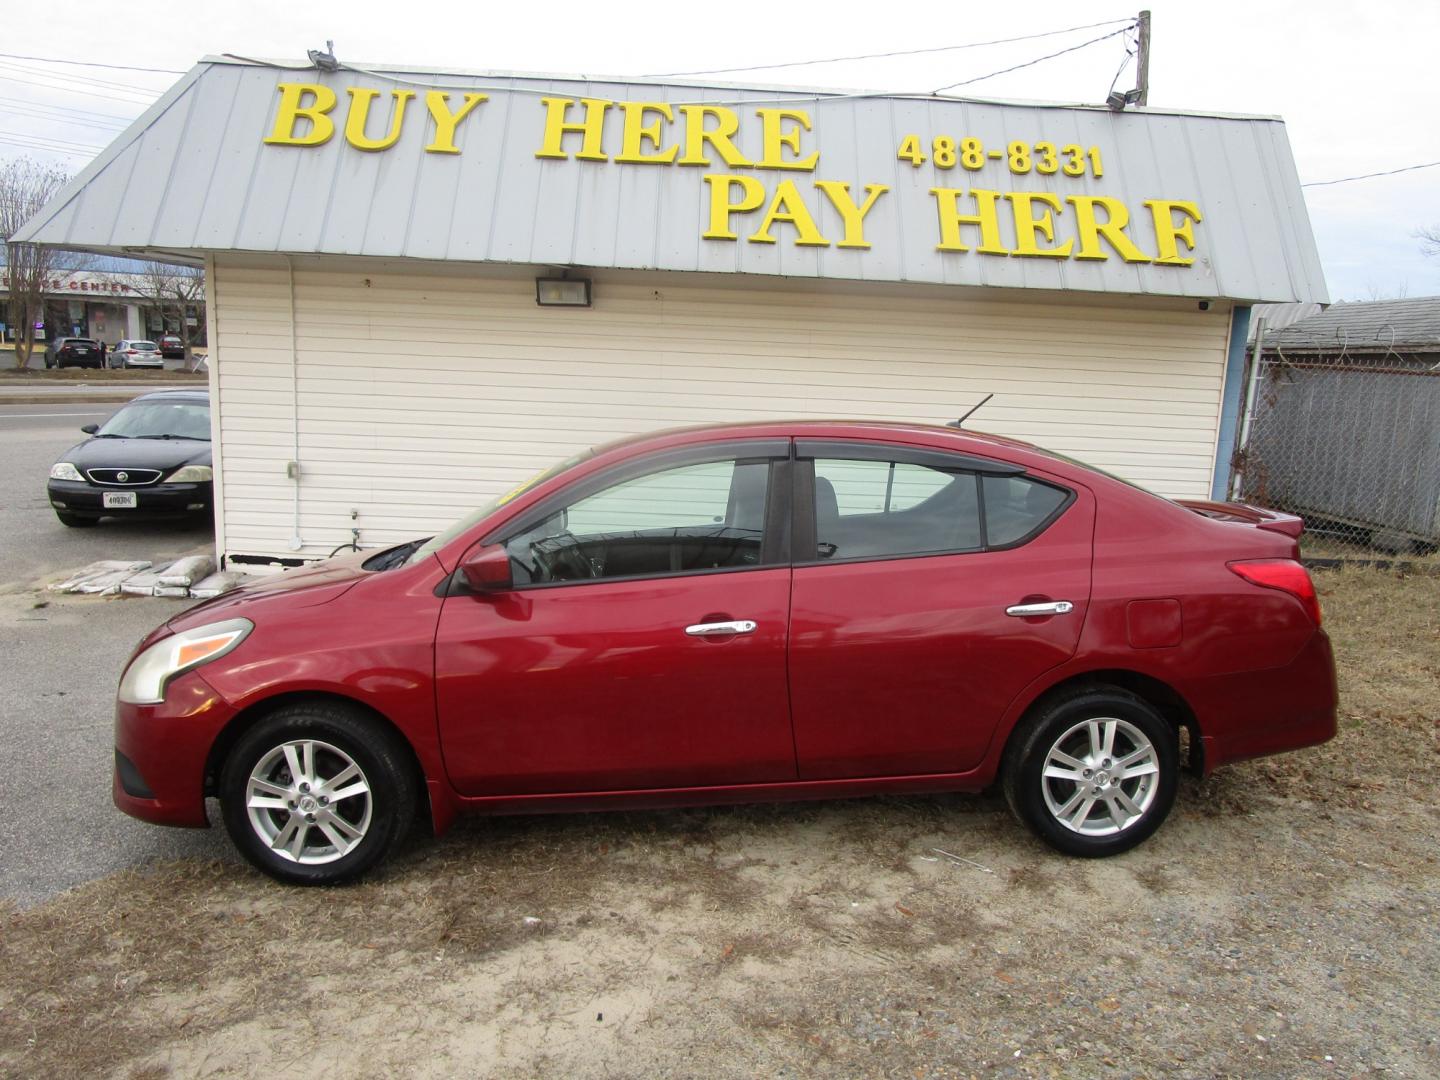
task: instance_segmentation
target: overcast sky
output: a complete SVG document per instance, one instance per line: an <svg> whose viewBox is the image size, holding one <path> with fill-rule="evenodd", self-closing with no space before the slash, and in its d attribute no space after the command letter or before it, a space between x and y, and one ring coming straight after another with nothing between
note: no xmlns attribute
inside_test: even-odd
<svg viewBox="0 0 1440 1080"><path fill-rule="evenodd" d="M819 3L806 0L750 7L666 0L455 5L354 0L297 4L290 0L129 0L122 4L59 0L8 5L0 52L183 70L203 55L226 52L270 58L299 58L331 37L341 59L356 62L624 76L778 63L975 42L1125 18L1136 11L1095 0L1027 0L1023 3ZM1285 118L1302 181L1310 183L1440 160L1440 80L1435 73L1440 4L1430 0L1268 2L1264 0L1152 0L1151 105L1277 115ZM1305 190L1332 299L1440 295L1440 258L1422 256L1415 229L1440 223L1440 167ZM76 171L177 76L74 67L0 58L0 160L26 152ZM1029 61L1104 34L1104 26L1041 40L930 55L787 67L715 76L725 80L902 91L927 90ZM965 88L976 97L1101 102L1125 54L1123 39L1113 38ZM1133 66L1121 76L1120 87L1133 87Z"/></svg>

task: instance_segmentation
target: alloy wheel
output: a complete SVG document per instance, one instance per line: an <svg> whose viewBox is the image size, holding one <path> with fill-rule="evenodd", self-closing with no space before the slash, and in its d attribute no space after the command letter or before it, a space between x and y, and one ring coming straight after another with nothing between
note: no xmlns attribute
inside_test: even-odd
<svg viewBox="0 0 1440 1080"><path fill-rule="evenodd" d="M342 858L363 841L371 825L373 798L370 783L355 760L335 745L317 740L304 739L284 742L263 755L249 774L246 789L246 805L249 823L263 843L279 858L306 865L322 865Z"/></svg>
<svg viewBox="0 0 1440 1080"><path fill-rule="evenodd" d="M1111 716L1085 719L1069 727L1052 744L1046 756L1040 779L1045 805L1055 821L1072 832L1091 837L1111 836L1131 828L1141 820L1154 802L1159 789L1160 769L1156 746L1135 724Z"/></svg>

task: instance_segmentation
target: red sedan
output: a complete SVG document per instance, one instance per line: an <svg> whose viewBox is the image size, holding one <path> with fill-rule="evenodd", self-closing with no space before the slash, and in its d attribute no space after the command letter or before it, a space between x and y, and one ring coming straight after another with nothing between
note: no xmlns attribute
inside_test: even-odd
<svg viewBox="0 0 1440 1080"><path fill-rule="evenodd" d="M384 859L420 812L438 833L461 811L516 813L982 789L1000 783L1018 817L1057 850L1086 857L1120 853L1150 836L1172 808L1182 767L1203 774L1226 762L1321 743L1336 732L1336 675L1315 592L1297 554L1301 520L1240 505L1169 501L1080 464L1020 442L927 425L801 422L684 429L618 442L566 461L431 539L289 572L189 609L147 636L126 668L117 701L115 803L132 816L169 825L206 826L205 796L217 795L231 839L256 867L282 880L314 884L352 878Z"/></svg>

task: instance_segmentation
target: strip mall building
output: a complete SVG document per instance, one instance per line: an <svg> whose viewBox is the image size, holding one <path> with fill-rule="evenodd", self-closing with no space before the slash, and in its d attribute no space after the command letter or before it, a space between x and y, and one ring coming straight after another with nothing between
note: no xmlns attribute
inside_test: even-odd
<svg viewBox="0 0 1440 1080"><path fill-rule="evenodd" d="M346 67L338 71L214 58L200 62L30 223L21 238L87 251L197 262L206 267L220 553L234 560L321 558L358 528L365 547L431 534L476 504L582 447L661 426L772 417L847 417L947 421L994 393L969 426L1042 443L1175 497L1223 492L1235 431L1249 306L1258 302L1326 302L1325 286L1283 123L1275 118L728 86Z"/></svg>

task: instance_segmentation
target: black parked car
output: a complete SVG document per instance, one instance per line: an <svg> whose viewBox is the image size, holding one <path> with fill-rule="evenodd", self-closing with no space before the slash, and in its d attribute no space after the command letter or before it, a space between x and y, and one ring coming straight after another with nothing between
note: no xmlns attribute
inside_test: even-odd
<svg viewBox="0 0 1440 1080"><path fill-rule="evenodd" d="M176 335L165 335L160 337L158 343L161 354L164 359L184 358L185 353L184 346L180 337Z"/></svg>
<svg viewBox="0 0 1440 1080"><path fill-rule="evenodd" d="M93 526L104 516L197 516L210 514L212 502L211 434L208 392L195 390L153 392L133 399L101 425L87 425L80 429L93 437L69 449L51 469L47 489L50 502L61 524L72 527Z"/></svg>
<svg viewBox="0 0 1440 1080"><path fill-rule="evenodd" d="M78 337L61 337L52 340L46 347L44 358L46 368L63 368L68 366L103 368L103 361L100 343L93 339Z"/></svg>

